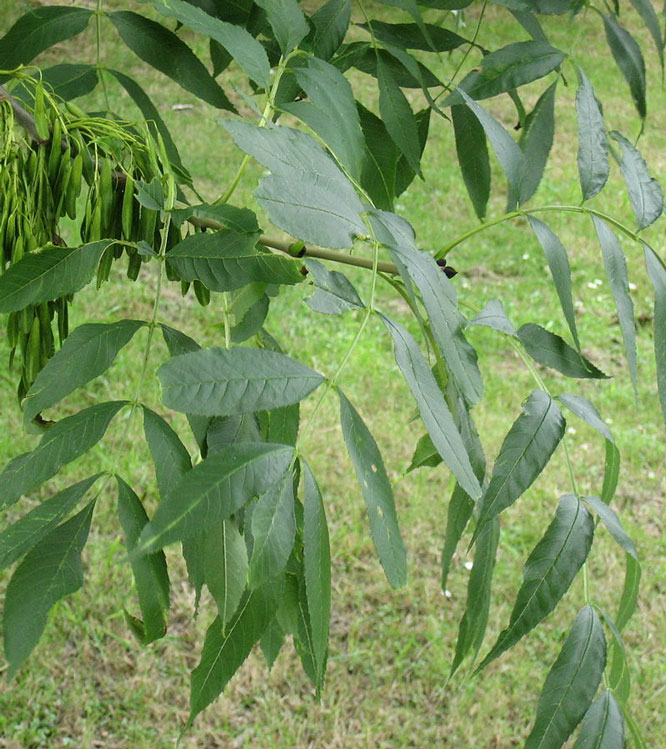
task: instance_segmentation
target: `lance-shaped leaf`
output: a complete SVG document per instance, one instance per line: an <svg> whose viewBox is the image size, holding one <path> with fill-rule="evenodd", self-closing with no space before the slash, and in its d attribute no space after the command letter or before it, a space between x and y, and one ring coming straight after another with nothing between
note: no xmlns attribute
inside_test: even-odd
<svg viewBox="0 0 666 749"><path fill-rule="evenodd" d="M236 612L226 628L220 617L216 617L207 631L200 661L191 674L190 711L187 727L191 726L194 719L200 712L218 697L228 682L245 660L253 647L260 639L274 616L277 606L275 599L267 587L246 592Z"/></svg>
<svg viewBox="0 0 666 749"><path fill-rule="evenodd" d="M304 38L309 32L309 27L299 3L295 0L257 0L257 4L265 10L276 39L284 56L288 55Z"/></svg>
<svg viewBox="0 0 666 749"><path fill-rule="evenodd" d="M214 17L202 9L182 0L151 0L154 7L164 16L177 19L181 24L218 42L239 65L248 77L260 87L267 90L270 86L270 66L266 52L260 43L242 26L226 22Z"/></svg>
<svg viewBox="0 0 666 749"><path fill-rule="evenodd" d="M42 81L49 86L57 96L67 101L80 97L92 92L98 84L98 73L94 65L64 63L60 63L42 71Z"/></svg>
<svg viewBox="0 0 666 749"><path fill-rule="evenodd" d="M127 401L114 401L92 406L59 421L48 429L35 449L11 460L0 475L0 508L13 504L25 493L43 481L55 475L62 466L74 460L91 448L102 438L111 421L121 408L127 405Z"/></svg>
<svg viewBox="0 0 666 749"><path fill-rule="evenodd" d="M419 291L428 315L431 331L458 390L472 403L480 401L483 385L477 363L477 353L464 337L465 319L457 307L457 293L453 285L431 255L416 248L414 233L409 223L394 214L383 212L376 212L373 217L373 225L378 240L388 247L408 288L415 286Z"/></svg>
<svg viewBox="0 0 666 749"><path fill-rule="evenodd" d="M416 121L410 105L393 77L390 68L385 64L383 56L377 55L377 74L379 90L379 103L381 115L391 139L405 156L410 166L417 174L421 174L420 164L421 152Z"/></svg>
<svg viewBox="0 0 666 749"><path fill-rule="evenodd" d="M465 104L451 106L451 117L454 129L457 156L462 175L476 214L480 220L484 218L490 193L491 179L491 173L485 131L476 115Z"/></svg>
<svg viewBox="0 0 666 749"><path fill-rule="evenodd" d="M313 259L306 259L305 265L314 280L316 287L315 294L307 300L308 306L317 311L327 314L339 314L349 309L363 309L364 305L353 285L342 273L335 271L330 271L321 263Z"/></svg>
<svg viewBox="0 0 666 749"><path fill-rule="evenodd" d="M525 744L525 749L540 749L562 746L588 710L601 680L606 660L606 643L601 623L593 608L587 604L579 613L556 661L546 679L539 701L535 724Z"/></svg>
<svg viewBox="0 0 666 749"><path fill-rule="evenodd" d="M11 70L32 61L37 55L54 45L77 35L85 30L94 12L86 8L59 6L35 7L20 18L0 40L0 69Z"/></svg>
<svg viewBox="0 0 666 749"><path fill-rule="evenodd" d="M452 93L444 102L444 106L462 103L461 90L475 100L485 99L517 88L530 82L541 78L557 68L564 59L564 53L544 42L528 41L510 44L483 57L479 68L467 74L459 85L459 92Z"/></svg>
<svg viewBox="0 0 666 749"><path fill-rule="evenodd" d="M271 670L280 651L285 640L285 633L279 623L277 615L274 616L261 638L260 643L261 649L268 667Z"/></svg>
<svg viewBox="0 0 666 749"><path fill-rule="evenodd" d="M9 665L8 676L12 676L36 646L46 625L49 611L54 604L62 598L78 590L83 585L83 571L81 561L81 553L88 536L94 503L92 502L68 521L54 529L32 548L15 571L7 587L4 607L3 626L5 655Z"/></svg>
<svg viewBox="0 0 666 749"><path fill-rule="evenodd" d="M142 60L169 77L186 90L215 107L234 111L234 108L224 92L202 63L185 43L171 31L151 20L131 11L115 11L108 15L126 45Z"/></svg>
<svg viewBox="0 0 666 749"><path fill-rule="evenodd" d="M416 446L409 466L406 472L407 473L422 467L435 467L441 463L442 459L434 445L428 433L424 433L418 441Z"/></svg>
<svg viewBox="0 0 666 749"><path fill-rule="evenodd" d="M5 528L0 536L0 570L4 569L16 561L39 542L63 520L74 509L81 499L99 478L103 474L96 474L65 489L43 502L17 521Z"/></svg>
<svg viewBox="0 0 666 749"><path fill-rule="evenodd" d="M496 330L512 337L517 337L516 330L506 314L503 304L500 300L489 300L484 307L467 325L474 326L474 325L488 327Z"/></svg>
<svg viewBox="0 0 666 749"><path fill-rule="evenodd" d="M393 338L396 361L417 403L421 417L436 448L463 488L474 500L481 496L481 488L472 468L468 453L445 400L426 361L412 336L396 322L385 316L379 315Z"/></svg>
<svg viewBox="0 0 666 749"><path fill-rule="evenodd" d="M580 418L595 429L608 441L615 442L614 437L609 427L601 417L597 409L589 400L582 396L568 393L556 396L559 401Z"/></svg>
<svg viewBox="0 0 666 749"><path fill-rule="evenodd" d="M152 552L166 545L189 537L227 519L256 496L263 493L281 479L291 460L294 450L282 445L241 442L230 446L210 456L186 473L167 495L142 533L140 540L132 555L136 557Z"/></svg>
<svg viewBox="0 0 666 749"><path fill-rule="evenodd" d="M285 255L257 249L258 234L240 233L229 229L190 235L170 250L167 257L169 263L184 281L201 280L210 290L221 292L240 288L251 282L262 282L282 284L295 284L303 280L298 261Z"/></svg>
<svg viewBox="0 0 666 749"><path fill-rule="evenodd" d="M474 503L457 482L448 505L445 539L442 551L442 561L441 588L445 590L451 564L455 551L472 514Z"/></svg>
<svg viewBox="0 0 666 749"><path fill-rule="evenodd" d="M435 51L440 52L450 51L468 43L467 40L450 30L431 24L424 24L427 34L427 38L423 35L422 27L413 23L387 23L379 21L373 19L370 24L364 23L359 25L366 30L371 28L376 39L406 49L417 49L429 52Z"/></svg>
<svg viewBox="0 0 666 749"><path fill-rule="evenodd" d="M500 528L499 518L497 517L485 525L479 536L467 589L466 609L459 626L456 649L451 669L452 676L455 672L469 652L474 659L483 641L487 625L490 605L492 578L495 564Z"/></svg>
<svg viewBox="0 0 666 749"><path fill-rule="evenodd" d="M190 455L177 434L163 418L147 407L143 405L144 417L144 432L155 468L159 493L163 499L191 467Z"/></svg>
<svg viewBox="0 0 666 749"><path fill-rule="evenodd" d="M627 30L619 24L615 17L611 15L603 15L603 20L607 41L612 54L620 70L628 83L634 104L642 120L646 117L646 84L645 65L639 45Z"/></svg>
<svg viewBox="0 0 666 749"><path fill-rule="evenodd" d="M140 627L142 644L148 644L164 636L166 632L169 603L169 580L165 556L162 551L131 560L131 565L143 620ZM148 517L142 504L134 491L120 476L116 476L118 488L118 516L123 530L127 551L131 552L135 546L144 527L148 522Z"/></svg>
<svg viewBox="0 0 666 749"><path fill-rule="evenodd" d="M322 497L315 478L307 464L304 464L305 493L304 504L303 556L305 587L312 637L313 654L319 683L323 681L328 646L331 596L331 562L328 527Z"/></svg>
<svg viewBox="0 0 666 749"><path fill-rule="evenodd" d="M402 587L406 582L407 575L405 547L400 532L395 507L393 492L380 452L372 435L356 410L343 393L339 389L341 426L347 449L352 460L361 489L366 502L373 541L384 570L391 585L396 588Z"/></svg>
<svg viewBox="0 0 666 749"><path fill-rule="evenodd" d="M166 125L152 101L141 86L132 78L118 71L109 69L109 71L132 99L141 112L153 137L159 132L164 142L167 155L173 164L177 165L185 181L191 182L189 175L184 171L178 150Z"/></svg>
<svg viewBox="0 0 666 749"><path fill-rule="evenodd" d="M663 417L666 421L666 268L660 258L647 244L643 243L646 268L654 289L655 296L653 326L654 344L657 375L657 382Z"/></svg>
<svg viewBox="0 0 666 749"><path fill-rule="evenodd" d="M565 421L559 409L550 396L540 390L534 390L524 404L522 413L514 423L505 438L494 466L490 482L481 499L478 523L472 543L486 521L497 515L518 499L531 485L544 469L563 436L565 427Z"/></svg>
<svg viewBox="0 0 666 749"><path fill-rule="evenodd" d="M555 369L568 377L577 378L603 379L608 377L585 357L566 343L561 337L548 331L541 326L532 323L528 323L519 328L517 335L529 355L542 365Z"/></svg>
<svg viewBox="0 0 666 749"><path fill-rule="evenodd" d="M315 28L312 40L313 49L317 57L329 60L339 48L345 38L351 18L351 5L350 0L329 0L324 4L309 18Z"/></svg>
<svg viewBox="0 0 666 749"><path fill-rule="evenodd" d="M137 320L122 320L116 323L104 324L84 324L69 335L62 346L39 373L23 402L24 422L29 422L40 412L56 404L77 388L103 373L113 362L120 349L128 343L134 335L145 323Z"/></svg>
<svg viewBox="0 0 666 749"><path fill-rule="evenodd" d="M627 554L625 557L626 568L623 589L615 621L616 626L619 632L622 631L634 613L637 607L638 596L642 571L641 565L633 555Z"/></svg>
<svg viewBox="0 0 666 749"><path fill-rule="evenodd" d="M626 261L620 243L605 221L593 215L593 221L601 249L607 276L617 311L631 377L635 392L637 392L637 368L636 335L633 304L629 291L629 285Z"/></svg>
<svg viewBox="0 0 666 749"><path fill-rule="evenodd" d="M576 98L576 107L579 145L577 158L580 184L584 201L593 197L601 191L606 183L610 172L608 157L608 144L605 125L602 112L589 79L579 67L578 74L579 83Z"/></svg>
<svg viewBox="0 0 666 749"><path fill-rule="evenodd" d="M620 166L627 188L639 231L654 223L661 214L664 206L663 193L658 181L650 176L647 165L638 149L618 132L612 131L611 136L620 146L622 154Z"/></svg>
<svg viewBox="0 0 666 749"><path fill-rule="evenodd" d="M566 250L557 236L546 224L533 216L529 216L528 220L545 254L560 302L561 307L575 343L576 349L580 348L572 296L571 273L568 257Z"/></svg>
<svg viewBox="0 0 666 749"><path fill-rule="evenodd" d="M580 731L573 749L624 749L625 745L624 730L624 721L622 713L613 693L607 689L594 701L586 713Z"/></svg>
<svg viewBox="0 0 666 749"><path fill-rule="evenodd" d="M220 225L236 232L253 234L261 231L255 213L247 208L240 208L227 203L219 205L200 204L174 210L171 213L173 223L179 228L190 218L202 218L217 221Z"/></svg>
<svg viewBox="0 0 666 749"><path fill-rule="evenodd" d="M592 496L587 496L583 498L595 511L601 519L604 525L611 534L617 543L623 548L625 552L633 557L637 560L638 556L636 548L634 543L622 526L616 512L598 497Z"/></svg>
<svg viewBox="0 0 666 749"><path fill-rule="evenodd" d="M631 0L631 3L641 17L645 25L653 39L659 59L663 75L664 67L664 48L665 44L660 25L660 21L654 8L650 0Z"/></svg>
<svg viewBox="0 0 666 749"><path fill-rule="evenodd" d="M263 494L252 507L251 519L252 553L249 564L248 582L251 588L258 588L284 571L293 547L296 531L296 524L294 510L294 485L293 476L288 473L276 484Z"/></svg>
<svg viewBox="0 0 666 749"><path fill-rule="evenodd" d="M29 252L18 262L6 269L0 277L0 313L7 313L22 309L32 304L48 301L77 292L91 280L103 253L112 241L104 240L73 248L49 246L39 252Z"/></svg>
<svg viewBox="0 0 666 749"><path fill-rule="evenodd" d="M526 203L535 193L541 181L553 142L555 126L555 114L554 109L557 80L539 97L534 108L525 119L525 124L521 131L520 144L530 168L525 170L518 197L521 204Z"/></svg>
<svg viewBox="0 0 666 749"><path fill-rule="evenodd" d="M606 612L603 608L599 607L599 611L612 635L613 639L610 645L610 649L608 659L611 663L607 673L606 686L611 689L620 701L626 704L631 690L631 676L627 662L626 649L620 632L617 628L612 618Z"/></svg>
<svg viewBox="0 0 666 749"><path fill-rule="evenodd" d="M459 91L465 103L480 122L512 189L519 193L520 188L527 165L524 153L516 142L500 123L479 104L474 101L465 91Z"/></svg>
<svg viewBox="0 0 666 749"><path fill-rule="evenodd" d="M594 522L590 514L575 495L564 495L559 502L555 516L545 533L527 559L523 572L523 582L517 595L507 628L500 634L495 644L476 670L479 671L511 647L536 626L553 610L569 588L585 561L591 547L594 533Z"/></svg>
<svg viewBox="0 0 666 749"><path fill-rule="evenodd" d="M299 402L314 390L324 381L324 377L299 362L279 353L260 349L237 347L229 349L205 349L175 357L163 364L157 372L162 386L164 403L170 408L188 413L216 416L224 416L270 409Z"/></svg>
<svg viewBox="0 0 666 749"><path fill-rule="evenodd" d="M210 529L205 535L203 541L204 568L206 584L217 606L219 617L224 627L237 610L247 583L248 564L247 547L234 519L228 519Z"/></svg>
<svg viewBox="0 0 666 749"><path fill-rule="evenodd" d="M353 93L350 84L338 69L326 62L315 57L309 57L306 67L294 68L294 75L299 85L311 101L285 104L282 108L299 118L319 135L339 161L354 178L358 179L361 174L365 157L365 146Z"/></svg>

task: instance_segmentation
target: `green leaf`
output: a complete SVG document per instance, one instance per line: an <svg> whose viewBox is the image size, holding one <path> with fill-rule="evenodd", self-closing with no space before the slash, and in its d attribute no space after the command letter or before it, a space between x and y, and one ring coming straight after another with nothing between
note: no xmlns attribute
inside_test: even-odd
<svg viewBox="0 0 666 749"><path fill-rule="evenodd" d="M169 492L191 468L191 461L189 453L179 438L177 434L163 418L147 407L143 405L144 419L143 425L144 432L155 468L159 493L163 500Z"/></svg>
<svg viewBox="0 0 666 749"><path fill-rule="evenodd" d="M170 250L167 256L169 263L184 281L200 280L212 291L230 291L256 281L281 284L294 284L303 281L299 261L286 256L255 247L260 234L238 233L229 229L223 229L216 232L193 234L183 240Z"/></svg>
<svg viewBox="0 0 666 749"><path fill-rule="evenodd" d="M256 4L265 10L269 21L284 57L288 55L309 34L309 27L302 10L297 0L256 0Z"/></svg>
<svg viewBox="0 0 666 749"><path fill-rule="evenodd" d="M75 516L53 530L34 546L17 568L9 582L5 598L3 624L5 656L9 665L8 676L12 677L37 644L46 625L49 611L54 604L62 598L78 590L83 585L83 573L81 561L81 553L88 536L94 505L92 501Z"/></svg>
<svg viewBox="0 0 666 749"><path fill-rule="evenodd" d="M191 677L190 707L191 711L186 728L192 725L194 718L206 707L217 698L231 678L240 667L268 627L275 613L277 604L267 587L246 592L237 610L226 629L220 617L216 617L207 631L200 662L192 672Z"/></svg>
<svg viewBox="0 0 666 749"><path fill-rule="evenodd" d="M338 69L326 62L315 57L309 57L306 67L294 68L294 74L299 85L309 98L309 102L300 101L283 105L283 109L299 118L319 135L339 161L356 180L361 176L365 154L365 145L352 89L348 81Z"/></svg>
<svg viewBox="0 0 666 749"><path fill-rule="evenodd" d="M137 320L122 320L115 323L103 324L88 323L80 326L68 336L62 346L39 373L22 404L24 412L24 422L28 423L40 412L55 405L77 388L99 376L110 367L118 353L145 323Z"/></svg>
<svg viewBox="0 0 666 749"><path fill-rule="evenodd" d="M371 27L375 37L380 41L395 45L404 49L417 49L429 52L435 51L440 52L450 51L468 43L466 39L445 28L430 24L424 24L428 36L427 40L418 24L397 23L395 24L385 23L374 19L369 23L358 24L367 31Z"/></svg>
<svg viewBox="0 0 666 749"><path fill-rule="evenodd" d="M190 182L189 175L185 172L176 146L164 121L150 98L139 84L131 78L116 70L108 69L131 98L141 112L154 138L158 132L162 137L165 145L165 149L170 161L180 169L185 181Z"/></svg>
<svg viewBox="0 0 666 749"><path fill-rule="evenodd" d="M610 171L608 156L608 144L606 134L606 128L601 109L589 80L581 68L577 68L579 83L576 98L576 110L577 114L579 147L578 152L578 168L583 200L587 200L595 196L602 190L608 179Z"/></svg>
<svg viewBox="0 0 666 749"><path fill-rule="evenodd" d="M99 404L85 409L50 426L35 449L11 460L0 475L0 509L13 504L24 494L43 481L55 475L61 467L76 459L96 444L104 435L111 421L121 408L127 405L128 401L116 401Z"/></svg>
<svg viewBox="0 0 666 749"><path fill-rule="evenodd" d="M612 54L622 74L628 83L634 104L641 118L646 119L646 81L644 60L638 44L628 31L619 24L613 15L602 15L603 19L607 41Z"/></svg>
<svg viewBox="0 0 666 749"><path fill-rule="evenodd" d="M456 649L451 669L451 676L455 673L467 654L471 652L473 659L478 652L483 641L488 621L492 581L500 530L499 518L494 518L491 522L485 525L479 536L473 564L468 582L466 608L459 626Z"/></svg>
<svg viewBox="0 0 666 749"><path fill-rule="evenodd" d="M474 503L457 482L448 505L446 530L444 543L442 551L442 564L441 587L445 590L449 572L455 551L472 514Z"/></svg>
<svg viewBox="0 0 666 749"><path fill-rule="evenodd" d="M550 396L540 390L534 390L523 405L522 413L514 423L505 438L494 466L490 482L481 498L477 528L472 543L485 523L515 502L531 485L544 469L564 434L565 422L559 409Z"/></svg>
<svg viewBox="0 0 666 749"><path fill-rule="evenodd" d="M8 267L0 277L0 313L14 312L33 304L52 300L77 292L91 280L103 253L112 242L108 239L73 248L49 246L38 252L27 253L20 261Z"/></svg>
<svg viewBox="0 0 666 749"><path fill-rule="evenodd" d="M185 26L216 41L235 59L245 74L261 88L268 90L270 86L270 65L265 51L261 44L242 26L220 20L209 14L202 9L182 0L152 0L152 4L162 15L176 19Z"/></svg>
<svg viewBox="0 0 666 749"><path fill-rule="evenodd" d="M476 670L479 671L514 645L553 611L568 589L587 558L594 536L594 522L590 514L575 495L564 495L559 501L556 513L544 535L529 555L523 571L523 582L516 598L507 628L500 634L495 644Z"/></svg>
<svg viewBox="0 0 666 749"><path fill-rule="evenodd" d="M208 219L219 222L223 226L236 232L253 234L261 231L256 216L249 208L241 208L228 204L215 205L199 204L185 208L173 210L171 214L173 222L179 229L190 217Z"/></svg>
<svg viewBox="0 0 666 749"><path fill-rule="evenodd" d="M502 302L498 300L489 300L484 307L468 324L470 327L474 325L488 327L496 330L512 337L517 337L517 333L513 325L507 316Z"/></svg>
<svg viewBox="0 0 666 749"><path fill-rule="evenodd" d="M477 363L476 352L467 341L464 334L465 320L457 306L457 294L455 288L431 255L416 248L413 228L403 219L387 212L374 212L372 223L378 240L388 247L404 281L409 289L413 284L419 290L427 313L432 333L452 378L460 392L472 403L478 402L482 396L483 386Z"/></svg>
<svg viewBox="0 0 666 749"><path fill-rule="evenodd" d="M624 720L618 704L612 692L607 689L594 701L586 713L577 739L573 749L624 749L625 745L624 732Z"/></svg>
<svg viewBox="0 0 666 749"><path fill-rule="evenodd" d="M312 40L313 50L317 57L329 60L339 48L345 38L351 18L351 5L350 0L330 0L320 7L310 18L315 30Z"/></svg>
<svg viewBox="0 0 666 749"><path fill-rule="evenodd" d="M326 314L339 314L349 309L363 309L364 305L353 285L342 273L335 271L330 271L321 263L313 259L307 259L304 264L311 275L317 288L314 295L307 300L307 304L316 311Z"/></svg>
<svg viewBox="0 0 666 749"><path fill-rule="evenodd" d="M44 538L49 533L64 519L102 474L98 473L71 486L59 492L33 509L20 519L12 524L6 527L0 535L0 571L12 564Z"/></svg>
<svg viewBox="0 0 666 749"><path fill-rule="evenodd" d="M379 90L379 106L381 115L390 137L406 158L410 166L417 174L421 175L420 161L421 157L421 152L416 121L410 105L393 77L390 69L386 64L383 57L377 55L377 75Z"/></svg>
<svg viewBox="0 0 666 749"><path fill-rule="evenodd" d="M390 584L395 588L405 586L407 577L406 554L396 514L393 492L379 449L372 435L358 413L340 389L338 389L340 400L340 418L342 431L367 507L373 541L380 560Z"/></svg>
<svg viewBox="0 0 666 749"><path fill-rule="evenodd" d="M631 3L641 17L645 25L653 39L657 52L662 70L662 76L664 69L664 40L660 25L660 21L650 0L631 0Z"/></svg>
<svg viewBox="0 0 666 749"><path fill-rule="evenodd" d="M655 296L653 326L654 344L657 373L657 383L663 416L666 421L666 268L659 257L647 244L643 243L645 258L646 268L654 289Z"/></svg>
<svg viewBox="0 0 666 749"><path fill-rule="evenodd" d="M541 181L553 142L555 126L555 96L557 85L556 80L539 98L534 108L527 117L521 132L520 144L530 168L525 171L519 192L519 203L524 204L535 194Z"/></svg>
<svg viewBox="0 0 666 749"><path fill-rule="evenodd" d="M601 497L605 504L609 504L615 494L619 477L620 463L621 462L619 448L612 442L606 439L605 462L605 466L602 493L601 491Z"/></svg>
<svg viewBox="0 0 666 749"><path fill-rule="evenodd" d="M376 207L385 210L391 210L396 192L396 175L398 159L400 154L397 148L391 139L382 120L358 102L357 105L360 122L365 141L365 155L360 183L371 199Z"/></svg>
<svg viewBox="0 0 666 749"><path fill-rule="evenodd" d="M568 377L578 378L604 379L608 377L579 352L572 348L559 336L536 324L528 323L520 327L516 334L530 356L541 365L553 368Z"/></svg>
<svg viewBox="0 0 666 749"><path fill-rule="evenodd" d="M324 381L324 377L302 364L282 354L260 349L236 347L229 349L204 349L172 358L159 368L158 374L163 390L163 402L171 409L197 414L224 416L274 408L298 402L307 396Z"/></svg>
<svg viewBox="0 0 666 749"><path fill-rule="evenodd" d="M556 661L546 679L539 701L535 724L525 744L525 749L541 749L547 747L561 747L585 714L593 699L601 680L606 660L606 643L602 627L596 612L587 604L579 613Z"/></svg>
<svg viewBox="0 0 666 749"><path fill-rule="evenodd" d="M618 632L622 631L636 610L637 606L642 570L640 563L630 554L626 554L625 559L626 566L625 573L625 578L621 597L615 622Z"/></svg>
<svg viewBox="0 0 666 749"><path fill-rule="evenodd" d="M93 14L91 10L78 7L55 6L36 7L20 18L0 40L0 70L10 70L31 62L37 55L56 44L76 36L85 30Z"/></svg>
<svg viewBox="0 0 666 749"><path fill-rule="evenodd" d="M557 236L546 224L533 216L529 216L528 220L546 256L550 270L560 302L561 307L575 343L576 348L580 350L580 344L577 329L572 295L571 276L570 266L566 250Z"/></svg>
<svg viewBox="0 0 666 749"><path fill-rule="evenodd" d="M166 561L163 551L131 560L131 565L143 620L143 633L142 644L148 644L164 636L166 632L169 606L169 581ZM141 502L133 490L120 476L116 476L118 488L118 516L123 530L127 551L131 552L136 545L143 529L148 522L148 517Z"/></svg>
<svg viewBox="0 0 666 749"><path fill-rule="evenodd" d="M93 65L80 64L60 63L42 71L42 79L45 84L50 87L55 95L67 101L80 97L92 92L98 84L98 71Z"/></svg>
<svg viewBox="0 0 666 749"><path fill-rule="evenodd" d="M619 701L626 704L631 690L631 676L627 662L625 646L622 637L613 620L600 606L599 610L613 637L610 649L609 659L611 663L607 673L606 686L614 692Z"/></svg>
<svg viewBox="0 0 666 749"><path fill-rule="evenodd" d="M422 467L435 467L441 463L442 459L435 447L429 434L427 432L420 437L415 448L410 464L406 472L407 473Z"/></svg>
<svg viewBox="0 0 666 749"><path fill-rule="evenodd" d="M425 89L442 85L441 81L426 67L421 62L416 62L420 74L417 78L395 55L395 49L400 49L393 46L393 52L378 48L372 48L370 44L362 42L353 42L345 47L342 53L335 58L334 63L344 71L352 66L363 72L376 78L378 77L377 63L379 58L389 71L396 84L401 88L414 88Z"/></svg>
<svg viewBox="0 0 666 749"><path fill-rule="evenodd" d="M251 588L257 588L283 572L293 548L296 531L294 508L294 483L292 473L287 473L279 482L265 492L251 508L252 555L249 564L248 582Z"/></svg>
<svg viewBox="0 0 666 749"><path fill-rule="evenodd" d="M611 137L620 145L622 156L620 166L627 188L639 231L654 223L662 213L664 206L663 193L658 181L650 176L647 165L639 151L629 141L616 131L611 131Z"/></svg>
<svg viewBox="0 0 666 749"><path fill-rule="evenodd" d="M462 91L475 100L485 99L512 90L543 77L558 67L564 60L564 53L544 42L526 41L514 43L488 54L482 58L479 68L467 74L459 84L458 91L453 93L444 101L443 106L463 103Z"/></svg>
<svg viewBox="0 0 666 749"><path fill-rule="evenodd" d="M527 168L525 155L518 144L497 120L478 104L464 91L460 91L462 97L482 126L512 189L519 193L524 174Z"/></svg>
<svg viewBox="0 0 666 749"><path fill-rule="evenodd" d="M328 647L331 598L331 559L328 530L325 511L320 491L315 478L307 464L304 464L305 491L303 545L305 588L312 636L312 645L318 683L323 683Z"/></svg>
<svg viewBox="0 0 666 749"><path fill-rule="evenodd" d="M230 446L207 458L187 472L165 497L150 522L144 529L138 546L132 556L137 557L154 551L166 545L189 537L227 519L257 495L263 493L283 476L292 458L293 450L283 445L241 442Z"/></svg>
<svg viewBox="0 0 666 749"><path fill-rule="evenodd" d="M595 406L587 399L583 396L565 393L555 397L570 410L589 425L599 432L604 438L612 443L615 441L612 433L610 429L601 417Z"/></svg>
<svg viewBox="0 0 666 749"><path fill-rule="evenodd" d="M458 161L467 190L477 216L480 220L484 218L490 193L491 179L491 173L485 132L478 118L464 105L453 105L451 109L451 115L455 136L456 150Z"/></svg>
<svg viewBox="0 0 666 749"><path fill-rule="evenodd" d="M428 364L412 336L396 322L379 313L393 340L396 361L417 403L422 420L436 448L465 491L475 500L481 495L481 488L472 468L468 453L448 407Z"/></svg>
<svg viewBox="0 0 666 749"><path fill-rule="evenodd" d="M171 31L149 19L130 11L115 11L107 14L125 43L138 57L173 80L186 90L215 107L234 111L233 105L202 63L185 43Z"/></svg>
<svg viewBox="0 0 666 749"><path fill-rule="evenodd" d="M285 639L285 634L278 621L278 617L274 616L261 638L260 643L262 652L269 670L271 670L281 649Z"/></svg>
<svg viewBox="0 0 666 749"><path fill-rule="evenodd" d="M630 295L626 261L620 243L605 221L593 215L593 221L601 249L607 276L617 311L633 386L637 393L637 367L636 336L633 303Z"/></svg>
<svg viewBox="0 0 666 749"><path fill-rule="evenodd" d="M217 606L219 617L224 627L230 620L237 610L246 587L248 568L248 560L246 543L233 519L228 519L209 530L204 537L204 563L206 584Z"/></svg>
<svg viewBox="0 0 666 749"><path fill-rule="evenodd" d="M582 497L595 511L599 516L607 529L616 541L624 550L628 554L638 560L638 555L634 543L622 526L616 512L598 497L592 496Z"/></svg>

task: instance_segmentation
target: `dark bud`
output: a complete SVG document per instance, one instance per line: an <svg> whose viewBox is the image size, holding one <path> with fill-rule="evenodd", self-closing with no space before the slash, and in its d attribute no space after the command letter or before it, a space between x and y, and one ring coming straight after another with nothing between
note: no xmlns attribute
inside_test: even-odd
<svg viewBox="0 0 666 749"><path fill-rule="evenodd" d="M443 258L436 260L437 264L442 270L448 278L452 278L457 275L457 271L451 266L447 265L447 260Z"/></svg>

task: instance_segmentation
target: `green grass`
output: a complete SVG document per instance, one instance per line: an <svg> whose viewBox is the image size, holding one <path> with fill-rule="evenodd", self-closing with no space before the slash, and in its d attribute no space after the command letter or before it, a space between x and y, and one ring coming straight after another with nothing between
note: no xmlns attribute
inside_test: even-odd
<svg viewBox="0 0 666 749"><path fill-rule="evenodd" d="M556 613L476 680L459 677L446 684L469 574L463 545L453 564L447 598L439 587L439 559L452 480L443 468L404 475L421 428L411 421L415 406L394 364L389 339L378 323L370 324L340 383L374 432L396 488L396 502L409 555L410 579L405 590L391 591L374 553L363 505L343 443L333 394L325 403L304 448L323 490L330 527L334 574L331 652L325 693L318 704L290 646L284 648L270 674L255 651L220 700L203 713L181 744L188 747L393 747L397 746L508 747L521 745L528 732L541 685L584 595L578 580ZM188 712L188 672L194 665L212 607L205 599L199 619L192 621L193 598L174 548L168 552L172 576L173 605L168 637L144 650L133 641L123 621L122 607L136 610L111 491L99 498L86 558L86 587L56 607L42 641L14 682L0 684L0 746L172 747ZM625 632L633 681L631 706L650 746L658 746L666 733L663 711L666 639L663 582L665 578L663 435L656 392L650 326L639 326L640 398L634 401L615 316L604 275L590 222L584 217L550 214L547 220L569 248L583 350L614 379L603 383L567 382L552 372L540 372L554 392L573 391L589 396L612 423L624 461L615 504L641 553L644 573L639 610ZM543 256L525 222L515 220L474 236L449 256L460 274L454 281L465 304L480 308L488 299L501 298L515 325L534 321L564 335L565 325ZM107 31L102 61L138 76L158 104L204 194L213 199L227 186L241 158L209 109L140 64ZM416 181L397 207L416 227L420 246L437 248L476 223L455 162L452 130L446 121L433 119L422 182ZM520 582L523 562L548 524L559 495L570 490L561 450L527 495L505 513L486 647L505 624ZM360 320L353 313L341 318L318 317L304 305L308 287L288 288L272 305L269 326L290 354L330 375L351 343ZM500 335L477 328L468 334L479 352L486 393L475 413L490 462L534 383ZM579 56L599 93L610 126L634 137L638 129L626 86L608 56L598 18L546 20L554 43ZM152 510L156 501L153 473L137 420L116 423L102 444L32 496L26 507L101 467L120 471ZM573 84L558 93L556 146L534 204L578 203ZM130 284L117 272L99 295L89 289L76 296L72 322L150 316L155 280L144 268L138 284ZM133 393L145 333L139 333L107 374L67 401L60 413L71 413L82 405ZM204 309L169 287L163 299L161 318L210 346L221 342L219 305ZM595 433L571 417L568 437L581 493L599 493L603 469L602 447ZM589 564L592 596L613 611L623 572L621 554L600 529ZM650 118L641 145L658 177L666 176L663 95L650 41L641 35L651 71ZM0 380L5 426L0 439L0 458L4 461L35 444L22 430L10 375ZM650 286L644 274L641 249L625 242L638 320L651 320ZM506 11L490 8L479 40L495 47L517 30ZM593 205L633 223L617 168L609 186ZM94 36L92 32L43 56L44 65L63 59L95 60ZM233 201L248 204L261 169L251 164ZM405 305L380 286L379 307L407 323ZM494 194L488 216L502 215L505 199L502 175L494 163ZM510 127L516 119L511 105L493 100L489 108ZM113 107L132 117L137 113L117 89L109 88ZM0 9L0 30L6 29L23 4L15 1ZM153 378L146 385L141 399L157 407L160 396ZM351 270L349 276L367 296L369 274ZM372 80L359 74L355 80L369 101L374 96ZM151 368L168 355L161 343L152 349ZM661 248L662 221L645 235ZM450 75L457 62L442 58L442 73ZM468 35L474 27L477 11L466 13ZM531 87L525 103L532 104L542 84ZM192 103L193 110L173 112L175 103ZM85 106L104 106L97 91ZM188 36L203 57L206 45ZM176 416L173 423L184 433L185 420ZM305 420L313 408L310 400L303 407Z"/></svg>

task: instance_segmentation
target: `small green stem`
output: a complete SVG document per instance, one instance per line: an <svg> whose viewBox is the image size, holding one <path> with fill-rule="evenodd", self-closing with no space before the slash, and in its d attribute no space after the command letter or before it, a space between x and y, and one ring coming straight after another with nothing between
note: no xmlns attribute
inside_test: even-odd
<svg viewBox="0 0 666 749"><path fill-rule="evenodd" d="M229 350L231 343L231 334L229 320L230 309L229 308L229 294L226 292L222 293L223 309L224 326L225 342L225 348Z"/></svg>
<svg viewBox="0 0 666 749"><path fill-rule="evenodd" d="M102 0L97 0L95 16L96 24L96 66L99 77L101 81L107 112L110 112L111 110L107 87L103 68L101 64L101 20L103 15L102 6Z"/></svg>

